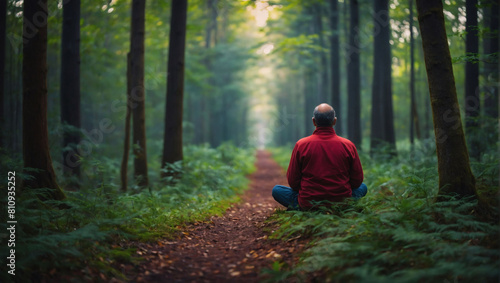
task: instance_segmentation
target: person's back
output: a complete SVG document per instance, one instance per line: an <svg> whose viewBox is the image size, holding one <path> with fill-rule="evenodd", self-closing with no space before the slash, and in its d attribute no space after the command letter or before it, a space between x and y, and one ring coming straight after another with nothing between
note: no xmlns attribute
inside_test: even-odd
<svg viewBox="0 0 500 283"><path fill-rule="evenodd" d="M315 108L313 120L316 129L312 135L298 141L293 150L287 173L288 182L291 188L278 185L273 188L273 196L278 202L287 207L309 209L317 202L325 201L336 202L352 197L358 198L364 196L367 190L366 185L362 184L363 178L362 168L356 148L352 142L337 135L333 127L336 122L335 112L329 104L322 104Z"/></svg>

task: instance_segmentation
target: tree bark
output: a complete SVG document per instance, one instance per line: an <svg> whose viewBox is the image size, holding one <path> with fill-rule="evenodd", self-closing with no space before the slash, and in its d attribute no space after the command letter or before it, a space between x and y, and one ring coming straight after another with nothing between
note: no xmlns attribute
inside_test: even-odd
<svg viewBox="0 0 500 283"><path fill-rule="evenodd" d="M443 12L443 5L441 0L417 0L418 17L422 39L425 62L427 73L433 117L438 162L439 184L439 194L438 201L443 200L445 195L456 195L460 197L477 196L475 185L475 179L470 168L469 157L461 120L450 53L448 45Z"/></svg>
<svg viewBox="0 0 500 283"><path fill-rule="evenodd" d="M341 103L340 72L339 44L339 36L340 32L339 25L339 17L338 0L330 0L330 26L332 34L331 37L331 47L330 51L331 63L331 97L332 105L336 111L336 113L342 113ZM341 135L343 130L341 126L342 123L340 121L336 123L335 129L337 134Z"/></svg>
<svg viewBox="0 0 500 283"><path fill-rule="evenodd" d="M348 137L358 148L361 148L362 137L361 136L361 116L360 93L360 64L359 29L359 9L358 0L350 0L350 21L349 44L347 48L347 60L348 86L347 84L348 92L348 119L347 123Z"/></svg>
<svg viewBox="0 0 500 283"><path fill-rule="evenodd" d="M312 70L306 66L304 73L304 87L303 91L304 99L304 111L305 115L304 124L304 136L310 136L314 130L314 126L311 119L313 115L313 111L316 105L314 105L314 99L311 95L314 89L313 85L314 79L314 74Z"/></svg>
<svg viewBox="0 0 500 283"><path fill-rule="evenodd" d="M477 160L480 158L480 146L478 138L480 124L478 120L480 108L479 85L479 63L468 59L465 65L465 105L466 125L465 129L468 134L467 138L468 138L470 149L470 155ZM479 45L478 33L477 0L466 0L466 55L471 56L478 56L478 43Z"/></svg>
<svg viewBox="0 0 500 283"><path fill-rule="evenodd" d="M47 112L47 21L48 17L47 10L47 0L24 0L23 23L23 118L23 157L25 172L33 177L24 179L23 187L32 189L45 188L49 189L50 191L39 196L42 199L53 199L60 200L65 198L65 195L58 185L56 179L49 150L48 139Z"/></svg>
<svg viewBox="0 0 500 283"><path fill-rule="evenodd" d="M409 17L410 29L410 119L409 117L410 125L410 144L413 145L414 143L414 138L415 126L418 122L418 115L416 106L415 93L415 75L414 52L414 48L415 42L414 44L413 23L413 0L409 0L409 5L410 13ZM419 128L417 126L417 132L419 132ZM420 135L419 136L420 139Z"/></svg>
<svg viewBox="0 0 500 283"><path fill-rule="evenodd" d="M211 88L207 95L208 101L207 106L209 125L208 132L207 134L212 147L217 147L221 142L220 105L219 97L219 92L217 88L217 81L214 75L215 64L217 54L215 48L218 43L218 40L220 35L218 21L218 16L217 4L218 0L208 0L207 5L210 18L210 37L206 38L209 40L209 49L211 52L210 57L207 59L209 70L213 74L209 79L209 84Z"/></svg>
<svg viewBox="0 0 500 283"><path fill-rule="evenodd" d="M482 120L482 133L487 133L486 137L482 141L487 148L493 148L499 139L498 115L499 107L500 66L498 58L499 50L499 21L500 5L499 0L492 0L488 1L482 1L484 24L488 31L484 33L483 42L483 51L486 57L484 61L484 74L483 72L484 81L480 87L484 92L484 117Z"/></svg>
<svg viewBox="0 0 500 283"><path fill-rule="evenodd" d="M486 90L484 101L484 107L485 113L489 118L498 119L499 105L499 88L500 80L499 76L500 72L498 56L490 56L484 65L486 82L485 86ZM487 27L489 28L489 32L485 34L484 43L484 53L488 55L493 54L498 54L499 50L499 21L500 5L499 0L491 0L486 2L484 17L487 22ZM491 142L496 142L496 139Z"/></svg>
<svg viewBox="0 0 500 283"><path fill-rule="evenodd" d="M326 103L328 95L328 64L326 53L324 50L326 47L323 34L322 8L322 3L316 3L313 7L314 11L313 16L315 20L314 26L315 32L318 36L318 44L321 49L319 52L319 60L320 58L319 67L318 93L318 101L322 103Z"/></svg>
<svg viewBox="0 0 500 283"><path fill-rule="evenodd" d="M217 15L213 12L213 0L209 0L206 2L207 6L206 13L207 19L207 23L205 27L205 46L206 56L204 61L207 71L210 72L211 70L211 50L212 44L213 30L217 24L216 19ZM201 130L201 141L204 143L211 143L210 130L212 128L212 124L211 120L212 116L208 105L211 100L209 95L211 91L206 91L208 92L202 94L201 99L201 110L203 118L200 122ZM213 79L209 78L207 83L211 84Z"/></svg>
<svg viewBox="0 0 500 283"><path fill-rule="evenodd" d="M61 79L60 84L61 106L61 121L63 125L63 166L65 174L69 175L80 176L80 165L79 158L77 154L77 146L80 142L81 138L80 127L81 127L80 112L80 0L73 0L71 1L63 1L63 18L61 48ZM72 184L72 186L78 186L78 184ZM71 125L71 129L67 128Z"/></svg>
<svg viewBox="0 0 500 283"><path fill-rule="evenodd" d="M372 153L384 146L389 146L390 154L395 154L395 139L392 100L392 61L390 39L389 4L389 0L377 0L373 2L374 4L374 62L372 92L371 146Z"/></svg>
<svg viewBox="0 0 500 283"><path fill-rule="evenodd" d="M132 108L131 110L132 102L130 97L131 89L131 67L130 52L127 55L127 74L126 72L127 80L127 91L126 96L127 106L126 108L125 127L124 148L120 172L121 176L121 191L126 192L128 187L128 181L127 172L129 155L130 147L130 124L131 116Z"/></svg>
<svg viewBox="0 0 500 283"><path fill-rule="evenodd" d="M130 96L133 102L132 108L133 140L134 162L134 174L139 186L143 187L148 185L148 174L147 159L146 140L145 117L145 100L144 77L144 50L145 28L145 0L133 0L132 5L131 30L130 59L130 65L131 71L130 78L131 80L130 85L131 89Z"/></svg>
<svg viewBox="0 0 500 283"><path fill-rule="evenodd" d="M5 79L5 60L6 48L5 50L6 42L6 28L7 6L7 1L3 0L0 4L0 128L2 129L0 132L0 148L5 148L6 143L4 135L5 129L6 131L4 106L5 98L5 89L4 85Z"/></svg>
<svg viewBox="0 0 500 283"><path fill-rule="evenodd" d="M187 0L178 0L172 2L172 8L169 41L169 51L167 81L167 98L165 120L164 142L162 167L165 167L167 163L173 163L183 159L182 136L183 101L184 79L185 57L186 26L187 18Z"/></svg>

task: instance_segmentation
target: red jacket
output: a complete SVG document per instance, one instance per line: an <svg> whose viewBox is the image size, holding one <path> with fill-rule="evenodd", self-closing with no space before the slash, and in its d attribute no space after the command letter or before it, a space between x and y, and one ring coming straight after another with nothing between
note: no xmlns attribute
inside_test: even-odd
<svg viewBox="0 0 500 283"><path fill-rule="evenodd" d="M341 201L352 196L352 189L358 188L361 184L363 180L363 171L355 145L351 141L336 135L335 130L331 127L317 127L311 136L300 139L296 144L293 150L287 173L288 182L291 188L299 192L298 201L301 208L309 208L313 205L309 201L320 201L324 200L333 201Z"/></svg>

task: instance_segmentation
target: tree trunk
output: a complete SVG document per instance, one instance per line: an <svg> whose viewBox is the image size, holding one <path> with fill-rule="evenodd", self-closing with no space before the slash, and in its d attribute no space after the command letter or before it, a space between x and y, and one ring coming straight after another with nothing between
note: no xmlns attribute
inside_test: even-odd
<svg viewBox="0 0 500 283"><path fill-rule="evenodd" d="M130 85L131 89L130 96L133 102L132 108L133 138L134 164L134 174L139 186L143 187L148 185L147 153L146 146L145 111L144 71L144 49L145 27L145 0L133 0L132 5L131 30L130 59L130 65L131 71L130 78L131 80Z"/></svg>
<svg viewBox="0 0 500 283"><path fill-rule="evenodd" d="M63 18L61 48L61 79L60 84L61 106L61 121L63 125L64 132L63 143L63 167L65 174L71 175L80 176L80 165L79 158L77 154L77 146L80 142L81 138L80 127L81 127L80 114L80 0L73 0L71 1L63 1ZM78 184L72 184L72 186L78 186Z"/></svg>
<svg viewBox="0 0 500 283"><path fill-rule="evenodd" d="M320 61L319 66L318 96L318 101L321 103L326 103L329 96L327 95L328 91L328 67L327 62L328 62L326 54L324 50L326 47L323 34L323 30L322 11L323 8L321 3L316 3L313 7L314 11L313 16L315 20L314 26L315 28L315 32L318 36L318 45L322 48L319 52L319 57Z"/></svg>
<svg viewBox="0 0 500 283"><path fill-rule="evenodd" d="M484 65L486 82L485 88L486 90L484 101L484 105L485 115L494 120L498 119L499 103L499 73L500 75L498 55L493 57L489 54L498 54L499 50L499 13L500 5L499 0L493 0L486 2L484 16L485 20L489 29L489 32L485 34L484 43L484 53L489 56ZM497 138L491 141L493 143L497 141ZM498 127L496 120L495 122L495 127Z"/></svg>
<svg viewBox="0 0 500 283"><path fill-rule="evenodd" d="M430 99L430 95L428 95L429 90L426 84L419 83L421 84L416 85L416 93L422 93L424 99L423 106L424 104L423 125L423 131L422 138L425 139L429 138L432 131L433 131L433 127L431 119L432 115L431 104ZM422 77L426 77L426 72L425 67L421 69L421 64L419 64L416 73L416 82L420 82ZM422 48L418 48L419 61L424 61L424 56ZM417 46L422 45L422 41L420 36L415 38L415 42Z"/></svg>
<svg viewBox="0 0 500 283"><path fill-rule="evenodd" d="M168 163L173 163L183 159L182 142L182 128L183 106L184 75L185 61L186 22L187 20L187 0L178 0L172 2L172 8L169 41L169 51L167 81L167 98L165 120L164 143L162 165L163 168Z"/></svg>
<svg viewBox="0 0 500 283"><path fill-rule="evenodd" d="M212 0L209 0L206 2L207 6L206 13L207 19L207 23L205 27L205 48L206 56L204 62L206 68L209 73L211 69L211 44L213 35L212 31L214 27L217 23L213 23L213 14L212 9L213 5ZM211 100L209 96L210 91L204 92L201 97L201 110L203 118L200 122L201 126L201 130L200 131L202 136L201 139L203 143L210 143L211 116L211 112L208 105ZM212 80L209 77L208 82L210 84Z"/></svg>
<svg viewBox="0 0 500 283"><path fill-rule="evenodd" d="M377 0L376 3L378 7L376 14L377 22L380 26L381 30L378 36L381 42L382 49L380 53L382 54L381 58L383 61L381 70L384 75L383 76L381 92L384 122L384 141L388 146L389 152L392 156L396 155L396 146L394 126L393 104L392 93L392 60L390 38L390 29L389 6L389 0ZM383 15L386 11L387 15Z"/></svg>
<svg viewBox="0 0 500 283"><path fill-rule="evenodd" d="M49 150L48 139L47 111L47 0L24 0L23 23L23 142L23 157L25 172L34 178L25 178L23 186L30 189L46 188L51 191L40 196L41 199L53 199L60 200L65 198L65 195L58 185L56 179Z"/></svg>
<svg viewBox="0 0 500 283"><path fill-rule="evenodd" d="M315 107L318 103L317 102L315 106L315 99L311 94L315 94L315 75L314 71L307 67L305 67L304 84L304 110L305 116L304 123L305 129L304 127L305 132L304 136L311 135L314 130L314 126L312 122L313 112Z"/></svg>
<svg viewBox="0 0 500 283"><path fill-rule="evenodd" d="M217 55L215 48L218 42L219 36L219 26L217 21L218 15L217 4L218 0L208 0L207 6L209 4L208 10L210 17L211 36L210 40L211 52L211 56L209 59L209 71L212 72L212 76L209 79L209 84L211 88L209 93L207 96L208 100L207 107L209 118L208 117L210 127L208 129L208 135L211 147L216 147L220 144L221 136L220 132L221 132L219 121L219 104L217 86L217 81L215 77L214 64Z"/></svg>
<svg viewBox="0 0 500 283"><path fill-rule="evenodd" d="M131 89L131 67L130 52L127 55L127 70L126 74L127 78L127 91L126 96L127 106L126 108L125 127L124 148L120 172L121 176L121 191L126 192L128 187L128 181L127 172L129 155L130 147L130 124L132 108L132 102L130 97Z"/></svg>
<svg viewBox="0 0 500 283"><path fill-rule="evenodd" d="M208 0L207 4L210 17L210 37L206 38L209 40L209 48L211 51L210 57L208 58L209 66L208 64L209 70L213 74L209 79L209 84L211 88L207 96L208 103L206 108L208 112L209 118L208 117L209 122L208 135L211 146L216 147L221 143L221 134L219 106L220 101L218 100L219 91L217 91L217 82L214 76L214 67L215 57L217 55L215 48L218 42L219 31L218 26L218 15L217 4L218 0Z"/></svg>
<svg viewBox="0 0 500 283"><path fill-rule="evenodd" d="M413 18L413 0L410 0L410 6L409 4L410 14L409 18L410 26L410 100L411 98L410 107L410 142L413 146L415 134L417 139L421 139L420 123L416 98L415 95L415 61L414 52L415 42L413 30L414 25Z"/></svg>
<svg viewBox="0 0 500 283"><path fill-rule="evenodd" d="M392 101L392 61L390 39L390 25L388 12L389 10L389 0L376 0L374 3L374 62L372 89L371 149L372 153L377 150L385 146L389 146L392 155L395 153L395 140Z"/></svg>
<svg viewBox="0 0 500 283"><path fill-rule="evenodd" d="M479 85L479 67L477 62L471 60L467 60L465 66L465 105L466 125L465 129L468 135L467 137L469 142L471 157L477 160L480 158L480 146L478 138L480 124L478 120L480 108ZM478 33L477 0L466 0L466 55L474 56L478 56Z"/></svg>
<svg viewBox="0 0 500 283"><path fill-rule="evenodd" d="M493 148L499 139L498 115L499 107L499 98L500 73L498 56L499 48L499 13L500 5L499 0L482 1L483 8L484 24L489 30L484 34L483 47L484 53L488 58L484 61L484 82L481 88L484 90L484 106L483 133L488 133L483 143L489 147L487 148Z"/></svg>
<svg viewBox="0 0 500 283"><path fill-rule="evenodd" d="M5 59L6 65L4 85L5 83L4 102L4 127L2 127L2 132L4 140L4 149L15 156L16 155L22 158L22 129L22 103L22 94L18 91L22 89L22 67L23 63L22 56L17 55L22 51L22 46L12 45L7 45ZM22 44L21 40L19 43ZM7 48L9 46L12 48Z"/></svg>
<svg viewBox="0 0 500 283"><path fill-rule="evenodd" d="M361 136L361 118L360 95L360 63L359 30L359 11L358 0L350 0L350 23L349 42L347 54L348 92L348 115L347 128L348 137L358 148L361 148L362 137Z"/></svg>
<svg viewBox="0 0 500 283"><path fill-rule="evenodd" d="M417 0L417 8L428 80L433 116L438 163L439 183L439 200L443 200L444 195L457 195L461 197L473 196L477 197L475 185L475 179L470 168L469 157L461 120L450 54L445 27L442 0Z"/></svg>
<svg viewBox="0 0 500 283"><path fill-rule="evenodd" d="M2 129L0 132L0 148L5 148L6 142L4 139L4 133L6 129L5 120L4 104L5 100L5 89L4 85L5 79L5 60L6 48L5 50L6 42L6 28L7 6L7 1L3 0L0 4L0 128Z"/></svg>
<svg viewBox="0 0 500 283"><path fill-rule="evenodd" d="M340 74L339 42L339 36L340 32L339 25L339 19L338 0L330 0L330 22L332 35L331 36L331 50L330 54L331 60L331 97L332 105L336 111L336 113L342 113L341 102ZM340 121L336 123L335 129L337 134L342 135L342 130L341 123Z"/></svg>

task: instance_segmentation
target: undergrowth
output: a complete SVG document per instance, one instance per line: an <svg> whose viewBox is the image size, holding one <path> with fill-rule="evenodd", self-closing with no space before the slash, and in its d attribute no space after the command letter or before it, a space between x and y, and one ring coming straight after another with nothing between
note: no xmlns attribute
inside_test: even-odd
<svg viewBox="0 0 500 283"><path fill-rule="evenodd" d="M175 170L181 173L181 179L175 182L159 182L147 189L141 190L136 189L126 193L119 192L119 184L109 176L113 174L118 178L116 168L117 162L113 160L91 161L99 164L94 172L98 177L91 182L84 183L79 191L66 191L67 199L61 202L41 202L33 191L24 191L17 199L16 216L18 222L16 228L16 274L15 278L18 282L39 280L41 275L45 276L63 271L78 270L88 280L94 280L90 270L96 270L108 279L113 277L124 279L120 271L114 268L116 263L134 261L135 249L123 249L119 242L127 240L152 241L161 237L173 237L179 229L189 223L205 219L212 215L222 214L231 204L238 200L238 196L247 186L247 176L254 170L253 150L247 149L239 149L227 143L216 149L191 146L184 148L185 159L182 163L173 164L169 170ZM7 234L2 234L0 250L4 260L8 252ZM2 165L20 171L20 161L10 160ZM10 279L4 264L1 269L0 281L5 282ZM3 212L0 224L1 234L6 232L6 216ZM57 209L63 204L66 209ZM44 193L41 188L37 193Z"/></svg>
<svg viewBox="0 0 500 283"><path fill-rule="evenodd" d="M270 282L320 282L497 282L500 278L500 229L497 216L494 220L481 218L475 212L477 201L450 197L448 201L435 203L438 182L435 152L431 142L425 142L416 146L415 150L399 151L398 156L388 161L375 160L360 152L366 182L369 190L367 196L342 208L335 207L312 212L278 210L270 220L279 224L272 237L284 240L300 237L308 240L309 246L301 256L297 266L288 266L277 262L272 270L267 270ZM491 199L490 205L498 205L498 156L494 153L484 155L481 162L472 163L480 195ZM288 164L284 154L290 155L291 148L270 149L279 163L286 168Z"/></svg>

